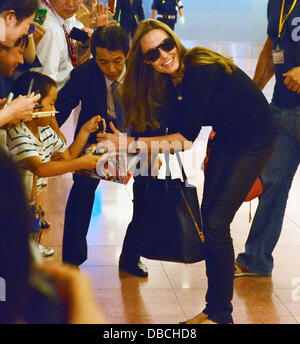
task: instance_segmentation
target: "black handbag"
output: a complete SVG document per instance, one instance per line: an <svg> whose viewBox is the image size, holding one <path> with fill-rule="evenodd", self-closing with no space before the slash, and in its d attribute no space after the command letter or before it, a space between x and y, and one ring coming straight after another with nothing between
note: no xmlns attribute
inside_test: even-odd
<svg viewBox="0 0 300 344"><path fill-rule="evenodd" d="M196 187L188 184L186 175L183 168L180 157L178 152L175 152L182 171L183 182L179 179L171 179L170 174L168 154L166 155L167 169L167 175L166 179L157 179L150 177L142 177L136 178L133 188L134 198L134 213L133 220L136 225L139 245L138 250L139 254L144 257L149 259L185 263L194 263L205 259L205 241L203 231L203 224L198 199Z"/></svg>

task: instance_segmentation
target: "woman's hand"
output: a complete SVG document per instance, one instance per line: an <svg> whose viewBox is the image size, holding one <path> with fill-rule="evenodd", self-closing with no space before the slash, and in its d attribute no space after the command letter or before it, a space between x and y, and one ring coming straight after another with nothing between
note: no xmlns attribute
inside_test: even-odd
<svg viewBox="0 0 300 344"><path fill-rule="evenodd" d="M12 101L3 111L5 111L9 112L9 114L10 118L9 123L13 124L17 124L21 121L27 121L31 120L34 106L36 105L41 96L40 94L35 95L34 93L31 93L30 96L21 96L21 95Z"/></svg>
<svg viewBox="0 0 300 344"><path fill-rule="evenodd" d="M96 135L96 139L98 143L98 151L102 149L101 153L104 153L110 151L116 152L119 151L127 151L128 145L128 143L127 136L123 134L114 126L113 122L109 122L109 126L113 133L99 133Z"/></svg>

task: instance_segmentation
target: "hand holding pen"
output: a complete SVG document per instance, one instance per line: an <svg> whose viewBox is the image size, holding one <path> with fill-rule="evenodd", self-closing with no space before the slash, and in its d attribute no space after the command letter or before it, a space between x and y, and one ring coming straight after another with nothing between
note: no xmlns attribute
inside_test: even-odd
<svg viewBox="0 0 300 344"><path fill-rule="evenodd" d="M7 98L3 98L1 99L0 100L0 108L2 109L4 105L6 102Z"/></svg>
<svg viewBox="0 0 300 344"><path fill-rule="evenodd" d="M31 120L33 111L34 108L40 98L40 94L34 95L36 94L32 93L28 96L20 96L13 100L11 102L3 111L7 111L9 114L9 119L10 117L9 123L15 124L20 122L21 121L26 121Z"/></svg>

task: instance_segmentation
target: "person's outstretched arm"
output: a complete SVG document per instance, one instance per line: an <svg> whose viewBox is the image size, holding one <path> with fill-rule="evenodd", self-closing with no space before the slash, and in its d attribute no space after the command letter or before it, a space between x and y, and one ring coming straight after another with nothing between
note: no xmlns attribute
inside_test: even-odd
<svg viewBox="0 0 300 344"><path fill-rule="evenodd" d="M65 173L72 172L85 169L90 170L95 169L99 158L98 156L90 154L86 154L78 158L70 160L64 160L44 162L37 156L28 157L22 161L22 166L26 169L31 171L35 175L39 177L46 177L57 176Z"/></svg>
<svg viewBox="0 0 300 344"><path fill-rule="evenodd" d="M95 116L92 118L83 125L80 130L73 142L65 153L65 159L74 159L78 157L79 155L83 150L89 138L90 134L98 130L99 128L99 123L101 120L104 124L105 127L105 121L99 116Z"/></svg>
<svg viewBox="0 0 300 344"><path fill-rule="evenodd" d="M96 131L98 128L98 123L100 119L100 116L95 116L85 123L82 127L73 144L69 148L64 150L65 145L62 140L57 138L57 143L53 146L53 151L61 152L61 156L59 160L52 160L48 162L43 162L37 154L35 154L22 160L22 164L24 168L31 171L35 175L39 177L48 177L55 176L70 172L86 169L91 170L96 168L99 157L91 154L87 154L77 158L82 151L89 137L90 133ZM21 138L18 140L22 140L22 136ZM17 145L17 142L13 143Z"/></svg>
<svg viewBox="0 0 300 344"><path fill-rule="evenodd" d="M103 149L103 152L110 151L126 151L130 153L137 153L135 152L150 154L157 153L161 153L169 151L172 153L176 150L182 151L183 150L187 150L192 147L193 143L187 139L180 133L176 133L162 136L152 137L139 137L136 143L134 137L128 137L124 135L117 130L112 122L110 122L109 125L113 133L101 133L97 134L98 147Z"/></svg>

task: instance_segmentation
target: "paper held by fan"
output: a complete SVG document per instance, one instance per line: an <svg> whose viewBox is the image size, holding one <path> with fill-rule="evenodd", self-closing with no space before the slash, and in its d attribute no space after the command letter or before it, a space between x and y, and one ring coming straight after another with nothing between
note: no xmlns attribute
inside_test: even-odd
<svg viewBox="0 0 300 344"><path fill-rule="evenodd" d="M136 155L118 152L109 152L102 154L98 152L95 145L88 145L85 149L81 155L90 154L99 155L99 160L97 164L96 169L92 170L82 170L75 172L77 174L93 178L105 180L123 184L127 184L132 176L134 172L136 164L139 161Z"/></svg>

